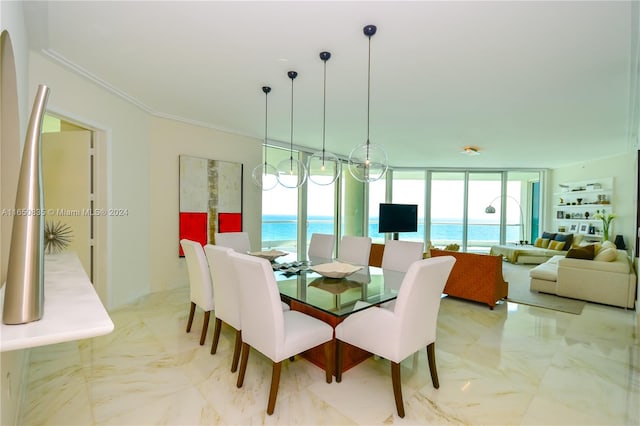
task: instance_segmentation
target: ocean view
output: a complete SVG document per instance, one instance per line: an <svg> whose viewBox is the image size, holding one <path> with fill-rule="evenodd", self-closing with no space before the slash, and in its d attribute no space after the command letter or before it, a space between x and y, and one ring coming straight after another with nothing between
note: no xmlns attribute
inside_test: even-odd
<svg viewBox="0 0 640 426"><path fill-rule="evenodd" d="M263 215L262 236L263 241L296 241L297 221L295 216L285 215ZM431 231L431 241L437 245L460 240L462 233L462 224L446 219L434 219ZM499 240L499 228L498 224L472 223L469 227L468 240L475 242L494 242ZM315 233L333 234L333 222L331 217L309 216L308 221L308 235ZM417 232L411 233L405 232L401 234L401 238L407 240L421 240L424 233L424 223L419 220ZM378 233L378 225L377 218L373 218L369 226L369 236L374 240L380 240L384 239L384 234ZM507 227L507 241L519 241L520 226L515 225Z"/></svg>

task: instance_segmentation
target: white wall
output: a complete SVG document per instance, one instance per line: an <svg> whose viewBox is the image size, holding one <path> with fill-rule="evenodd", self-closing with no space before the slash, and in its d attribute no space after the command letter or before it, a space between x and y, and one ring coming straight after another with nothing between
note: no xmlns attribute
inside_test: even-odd
<svg viewBox="0 0 640 426"><path fill-rule="evenodd" d="M150 265L151 291L154 292L189 285L184 258L178 258L179 224L178 218L179 208L179 155L183 154L192 156L219 160L243 163L243 229L250 234L252 247L259 247L261 239L261 191L252 183L251 174L254 167L262 161L261 140L245 137L212 129L194 126L161 118L153 118L151 127L150 174Z"/></svg>
<svg viewBox="0 0 640 426"><path fill-rule="evenodd" d="M627 154L619 155L566 167L551 170L549 174L550 178L547 190L548 198L545 224L544 229L552 229L554 216L552 211L553 195L557 191L559 183L577 181L585 181L591 179L614 177L614 191L612 203L612 210L617 216L612 223L612 232L610 236L611 241L618 234L623 234L627 247L633 248L635 244L635 228L637 203L636 198L636 175L637 163L635 151Z"/></svg>
<svg viewBox="0 0 640 426"><path fill-rule="evenodd" d="M107 208L128 209L128 215L121 217L108 217L107 242L107 278L108 298L104 303L110 308L132 301L149 292L149 177L150 115L128 102L84 78L67 70L38 53L32 52L29 59L30 97L34 94L38 84L46 84L50 89L48 110L93 128L106 131L107 179Z"/></svg>

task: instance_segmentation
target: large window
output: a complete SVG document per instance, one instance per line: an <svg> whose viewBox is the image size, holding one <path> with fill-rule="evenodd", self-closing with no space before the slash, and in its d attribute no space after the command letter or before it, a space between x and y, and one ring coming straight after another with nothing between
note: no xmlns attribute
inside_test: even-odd
<svg viewBox="0 0 640 426"><path fill-rule="evenodd" d="M428 231L427 237L431 244L437 247L442 248L451 244L457 244L462 247L464 236L463 232L465 196L465 172L434 172L430 174L430 193Z"/></svg>
<svg viewBox="0 0 640 426"><path fill-rule="evenodd" d="M278 184L274 189L262 192L262 249L278 249L296 253L297 249L297 233L299 221L298 206L298 190L284 187ZM272 147L268 147L268 159L270 164L277 164L282 160L288 158L290 154L288 150Z"/></svg>
<svg viewBox="0 0 640 426"><path fill-rule="evenodd" d="M386 202L418 205L418 232L400 233L400 239L429 242L440 249L456 243L461 251L488 252L492 245L508 242L533 241L537 235L540 221L542 172L529 170L515 171L394 169L381 180L367 184L355 180L344 166L342 176L333 184L324 186L308 181L299 189L288 189L278 185L275 189L263 192L262 249L276 248L305 256L312 232L336 234L336 243L344 235L370 236L374 242L383 243L386 236L378 232L379 204ZM290 155L288 149L268 147L269 163L276 164Z"/></svg>
<svg viewBox="0 0 640 426"><path fill-rule="evenodd" d="M391 202L395 204L416 204L418 207L418 228L416 232L404 232L399 234L399 239L411 241L419 241L424 242L425 236L424 220L425 216L425 170L394 170L392 174L391 195Z"/></svg>

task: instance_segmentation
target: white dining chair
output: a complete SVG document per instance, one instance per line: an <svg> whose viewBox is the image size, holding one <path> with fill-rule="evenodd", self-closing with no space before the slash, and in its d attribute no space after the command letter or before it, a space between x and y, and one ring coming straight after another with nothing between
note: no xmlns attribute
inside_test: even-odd
<svg viewBox="0 0 640 426"><path fill-rule="evenodd" d="M381 265L383 269L402 272L406 272L412 263L423 258L423 253L424 243L422 242L391 240L387 240L384 246L383 256Z"/></svg>
<svg viewBox="0 0 640 426"><path fill-rule="evenodd" d="M370 237L352 236L343 236L340 243L337 260L342 262L351 263L357 265L368 265L372 239Z"/></svg>
<svg viewBox="0 0 640 426"><path fill-rule="evenodd" d="M230 254L235 251L231 248L212 245L209 244L204 247L205 254L208 260L215 297L214 301L215 310L214 335L210 353L215 355L218 346L222 323L224 322L235 330L235 336L234 351L232 361L231 372L236 372L240 355L242 339L241 334L242 326L240 307L239 285L231 261ZM281 301L281 310L288 310L291 308L285 303Z"/></svg>
<svg viewBox="0 0 640 426"><path fill-rule="evenodd" d="M396 406L399 417L405 417L402 395L400 362L423 347L427 349L428 362L433 386L439 388L435 356L436 327L442 292L456 259L452 255L420 260L412 263L404 278L393 310L377 307L373 307L351 314L335 328L337 349L336 381L340 382L342 378L342 347L344 342L372 353L391 362L391 374Z"/></svg>
<svg viewBox="0 0 640 426"><path fill-rule="evenodd" d="M214 294L207 260L203 248L200 243L185 239L181 239L180 243L186 258L187 268L189 277L191 306L186 331L190 332L194 317L196 305L204 311L204 318L200 341L200 345L203 345L205 341L211 312L214 308Z"/></svg>
<svg viewBox="0 0 640 426"><path fill-rule="evenodd" d="M241 321L239 291L235 271L231 265L230 254L235 251L231 248L207 244L204 249L208 262L215 295L215 312L214 335L210 354L216 354L222 323L224 322L235 330L235 340L231 371L236 372L240 355L241 343Z"/></svg>
<svg viewBox="0 0 640 426"><path fill-rule="evenodd" d="M314 260L321 261L326 261L330 262L333 258L333 254L335 242L335 236L332 234L312 233L308 251L308 258L313 262Z"/></svg>
<svg viewBox="0 0 640 426"><path fill-rule="evenodd" d="M231 248L237 252L242 253L248 253L251 249L249 236L247 232L227 232L223 233L214 233L215 245Z"/></svg>
<svg viewBox="0 0 640 426"><path fill-rule="evenodd" d="M267 414L271 415L274 410L279 384L282 361L304 351L324 344L326 383L332 383L333 350L333 329L329 324L297 311L282 311L280 296L271 264L268 260L238 253L229 254L240 286L240 300L242 324L242 353L237 384L238 388L242 387L247 366L250 349L255 349L272 360L272 376L267 408Z"/></svg>

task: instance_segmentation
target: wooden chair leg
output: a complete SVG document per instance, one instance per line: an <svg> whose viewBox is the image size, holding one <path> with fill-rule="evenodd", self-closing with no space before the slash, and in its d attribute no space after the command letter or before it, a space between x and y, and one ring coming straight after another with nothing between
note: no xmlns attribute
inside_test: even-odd
<svg viewBox="0 0 640 426"><path fill-rule="evenodd" d="M439 388L439 382L437 372L435 354L435 341L427 346L427 351L428 361L433 387L437 389Z"/></svg>
<svg viewBox="0 0 640 426"><path fill-rule="evenodd" d="M404 418L405 414L404 409L403 402L401 385L401 381L400 364L395 362L391 362L392 376L392 382L395 400L397 411L399 417Z"/></svg>
<svg viewBox="0 0 640 426"><path fill-rule="evenodd" d="M281 371L282 362L274 362L273 364L272 373L271 386L270 390L267 410L267 414L269 415L273 414L276 400L278 391Z"/></svg>
<svg viewBox="0 0 640 426"><path fill-rule="evenodd" d="M214 355L217 351L217 347L218 345L221 328L222 323L221 319L216 317L215 319L214 332L213 340L210 353Z"/></svg>
<svg viewBox="0 0 640 426"><path fill-rule="evenodd" d="M237 382L237 387L240 388L243 386L243 383L247 365L250 348L249 344L242 342L242 353L239 372Z"/></svg>
<svg viewBox="0 0 640 426"><path fill-rule="evenodd" d="M190 308L190 312L187 325L186 331L187 333L190 332L193 321L194 316L196 307L196 304L193 302L191 302Z"/></svg>
<svg viewBox="0 0 640 426"><path fill-rule="evenodd" d="M343 343L339 340L335 338L335 346L336 344L335 353L336 361L335 370L336 382L341 382L342 369L343 359Z"/></svg>
<svg viewBox="0 0 640 426"><path fill-rule="evenodd" d="M332 383L333 373L333 362L334 358L333 349L333 344L332 339L323 344L325 359L325 374L327 383Z"/></svg>
<svg viewBox="0 0 640 426"><path fill-rule="evenodd" d="M209 321L210 319L210 315L211 311L206 311L204 317L203 325L202 330L200 341L200 345L204 345L208 328Z"/></svg>
<svg viewBox="0 0 640 426"><path fill-rule="evenodd" d="M231 369L231 373L236 371L238 367L238 363L240 356L242 341L242 337L241 332L240 330L236 330L236 335L235 340L233 357Z"/></svg>

